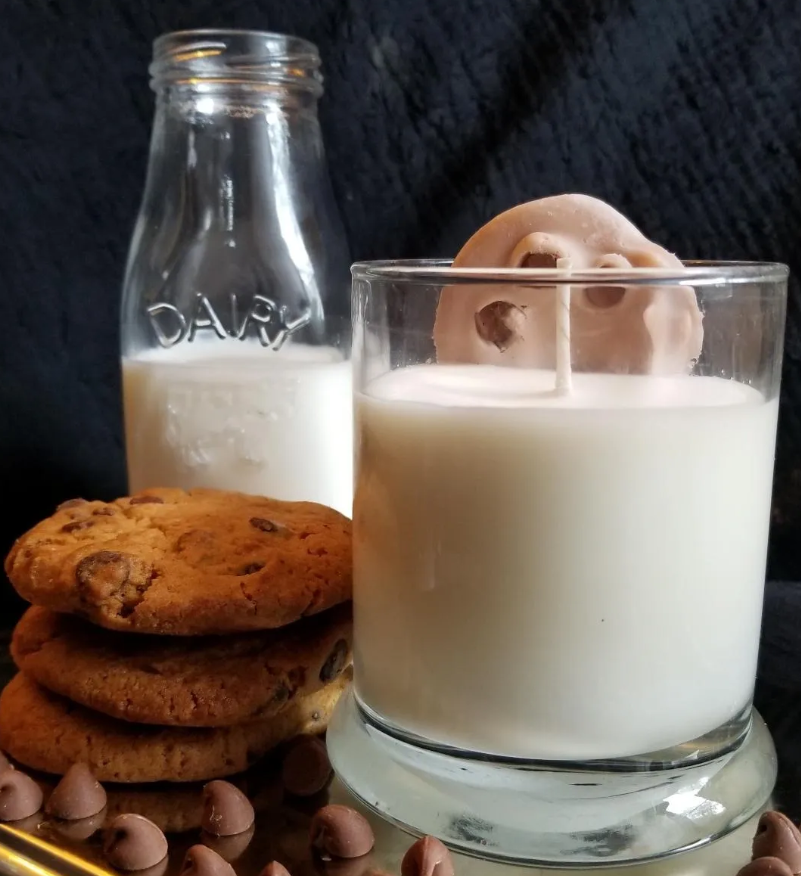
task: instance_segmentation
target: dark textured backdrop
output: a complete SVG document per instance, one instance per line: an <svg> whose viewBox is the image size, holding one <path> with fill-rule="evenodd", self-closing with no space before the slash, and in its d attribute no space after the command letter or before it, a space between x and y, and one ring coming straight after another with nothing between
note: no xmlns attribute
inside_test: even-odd
<svg viewBox="0 0 801 876"><path fill-rule="evenodd" d="M59 501L73 495L110 498L124 490L117 354L117 306L126 248L145 172L152 103L146 72L152 39L164 30L201 26L262 28L292 32L317 41L323 55L327 89L320 111L333 179L355 258L452 255L464 238L492 214L521 200L567 190L589 192L613 202L654 238L687 257L759 258L788 261L794 274L789 316L770 566L771 577L801 581L801 293L801 110L801 17L796 0L296 0L0 0L0 475L5 513L0 524L0 550ZM794 585L769 588L760 694L765 710L786 721L791 707L773 692L801 690L801 615Z"/></svg>

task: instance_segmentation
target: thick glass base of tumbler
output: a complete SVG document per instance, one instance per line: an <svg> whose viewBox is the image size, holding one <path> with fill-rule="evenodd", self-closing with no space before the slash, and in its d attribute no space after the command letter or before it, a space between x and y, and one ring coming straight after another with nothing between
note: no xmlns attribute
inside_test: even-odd
<svg viewBox="0 0 801 876"><path fill-rule="evenodd" d="M734 830L766 804L774 787L777 766L775 750L767 727L756 712L741 742L720 756L700 763L691 759L650 770L605 769L593 764L507 762L420 747L390 734L366 716L351 691L340 701L327 734L330 757L340 779L365 805L389 821L415 835L434 835L459 852L484 858L532 866L563 867L615 866L660 858L702 846Z"/></svg>

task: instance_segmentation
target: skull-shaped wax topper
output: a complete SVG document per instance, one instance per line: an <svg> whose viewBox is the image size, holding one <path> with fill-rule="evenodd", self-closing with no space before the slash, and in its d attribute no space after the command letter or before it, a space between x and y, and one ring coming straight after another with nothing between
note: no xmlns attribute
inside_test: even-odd
<svg viewBox="0 0 801 876"><path fill-rule="evenodd" d="M634 268L664 268L676 273L685 269L680 259L646 238L635 226L608 204L589 196L570 194L536 200L513 208L492 219L469 239L452 263L454 268L555 268L559 259L569 259L572 272L597 268L624 271ZM573 370L614 373L661 374L688 373L700 354L703 338L702 317L693 288L686 286L575 285L570 295L571 363ZM491 283L442 289L433 333L439 362L509 365L521 367L552 368L555 360L556 296L541 287Z"/></svg>

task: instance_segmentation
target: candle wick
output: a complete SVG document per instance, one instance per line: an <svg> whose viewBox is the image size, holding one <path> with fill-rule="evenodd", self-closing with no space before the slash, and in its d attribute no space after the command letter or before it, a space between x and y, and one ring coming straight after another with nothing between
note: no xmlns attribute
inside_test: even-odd
<svg viewBox="0 0 801 876"><path fill-rule="evenodd" d="M572 388L570 303L571 299L571 286L567 284L559 284L556 289L556 394L565 395L570 393ZM572 260L568 258L557 258L555 268L568 274L572 273Z"/></svg>

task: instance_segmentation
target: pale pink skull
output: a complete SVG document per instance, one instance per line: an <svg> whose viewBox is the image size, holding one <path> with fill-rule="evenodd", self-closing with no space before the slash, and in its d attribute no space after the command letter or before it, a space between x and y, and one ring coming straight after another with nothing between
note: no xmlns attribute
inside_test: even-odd
<svg viewBox="0 0 801 876"><path fill-rule="evenodd" d="M584 195L563 195L530 202L511 209L494 218L469 239L453 262L453 267L556 267L557 258L570 258L573 272L591 268L626 269L648 267L683 271L681 260L644 237L634 225L606 203ZM703 337L702 320L694 290L685 286L627 286L574 286L571 296L571 359L575 371L665 374L687 372L700 354ZM550 368L554 365L556 296L550 288L489 284L443 288L433 332L439 362L512 365L522 367Z"/></svg>

